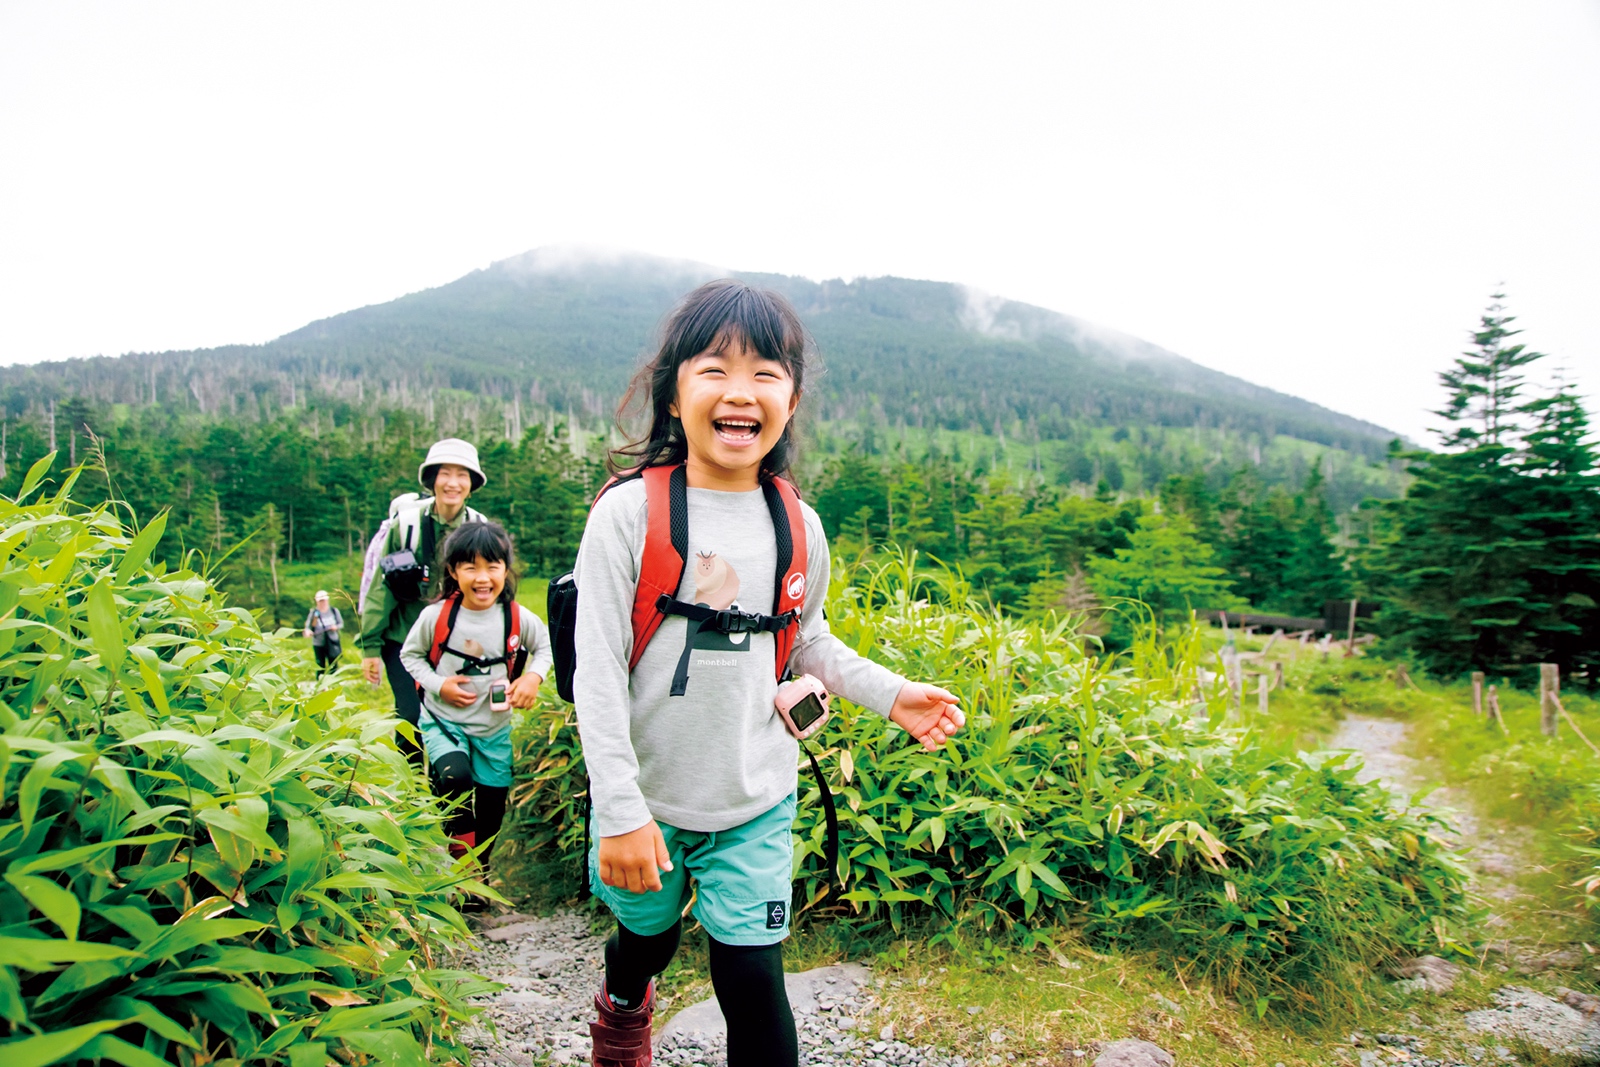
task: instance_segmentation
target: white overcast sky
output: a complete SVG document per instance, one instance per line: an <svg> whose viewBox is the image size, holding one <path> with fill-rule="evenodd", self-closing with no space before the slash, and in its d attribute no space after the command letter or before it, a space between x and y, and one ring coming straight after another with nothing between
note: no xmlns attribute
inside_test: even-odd
<svg viewBox="0 0 1600 1067"><path fill-rule="evenodd" d="M592 244L815 278L891 274L958 281L1132 332L1205 364L1420 437L1440 399L1434 376L1459 351L1491 292L1502 282L1530 344L1553 355L1591 397L1600 393L1600 6L1595 0L1281 3L563 3L92 3L0 1L0 362L262 341L321 317L447 282L487 263L543 244Z"/></svg>

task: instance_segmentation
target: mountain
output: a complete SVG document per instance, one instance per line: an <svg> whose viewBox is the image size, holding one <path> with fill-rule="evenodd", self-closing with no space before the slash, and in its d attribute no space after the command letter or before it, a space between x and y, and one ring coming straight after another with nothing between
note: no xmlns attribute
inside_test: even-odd
<svg viewBox="0 0 1600 1067"><path fill-rule="evenodd" d="M434 419L433 399L465 404L482 397L497 407L516 408L506 425L572 414L598 422L610 412L672 303L696 283L729 273L704 265L635 255L602 255L541 248L500 262L439 287L320 320L268 343L0 368L0 403L11 417L72 396L103 404L160 404L206 416L257 417L330 399L347 404L411 409ZM811 389L813 409L826 422L993 433L1034 441L1068 440L1096 427L1212 428L1267 444L1281 435L1377 460L1394 434L1382 428L1206 368L1149 343L1053 311L976 292L958 284L891 277L817 282L789 276L733 272L733 276L777 289L792 299L817 341L826 367Z"/></svg>

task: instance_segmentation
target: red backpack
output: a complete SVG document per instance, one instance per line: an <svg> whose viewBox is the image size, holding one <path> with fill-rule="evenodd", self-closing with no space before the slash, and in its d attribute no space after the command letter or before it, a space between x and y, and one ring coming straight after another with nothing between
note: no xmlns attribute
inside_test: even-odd
<svg viewBox="0 0 1600 1067"><path fill-rule="evenodd" d="M427 658L431 667L438 668L443 652L447 650L481 667L504 662L507 668L507 682L514 682L522 673L528 658L528 652L521 642L519 619L515 603L510 601L501 601L504 622L505 646L502 655L485 659L472 657L453 649L448 649L448 643L462 606L462 597L459 591L451 594L441 602L441 609L435 624L433 641ZM418 684L419 695L423 688Z"/></svg>
<svg viewBox="0 0 1600 1067"><path fill-rule="evenodd" d="M634 640L628 669L633 670L667 615L679 615L688 619L689 634L673 680L671 696L683 696L694 638L705 627L726 633L769 632L776 637L776 678L783 681L795 643L806 594L807 543L798 490L784 478L765 479L761 486L772 518L777 542L775 615L761 615L732 610L721 611L676 599L688 561L687 478L682 464L642 468L613 478L596 494L596 500L613 486L641 478L647 493L647 532L631 619ZM577 588L571 572L550 583L547 605L554 659L553 671L559 695L571 703L576 654L574 638Z"/></svg>

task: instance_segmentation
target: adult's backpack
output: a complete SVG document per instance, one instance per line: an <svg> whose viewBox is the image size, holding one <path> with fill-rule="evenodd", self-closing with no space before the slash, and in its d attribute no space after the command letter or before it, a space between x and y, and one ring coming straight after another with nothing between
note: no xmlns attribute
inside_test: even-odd
<svg viewBox="0 0 1600 1067"><path fill-rule="evenodd" d="M358 598L358 614L365 610L369 588L379 570L380 561L383 556L389 532L393 526L398 515L411 506L426 503L428 499L415 492L408 492L395 497L391 501L387 516L368 543L365 553Z"/></svg>
<svg viewBox="0 0 1600 1067"><path fill-rule="evenodd" d="M431 515L429 498L400 511L392 521L391 528L400 531L401 548L380 557L377 569L393 597L403 603L412 603L424 599L437 559L435 523L425 520ZM477 522L486 521L483 515L469 507L464 509L463 522Z"/></svg>
<svg viewBox="0 0 1600 1067"><path fill-rule="evenodd" d="M622 481L643 480L647 496L647 529L632 613L633 646L628 669L634 669L651 639L669 614L686 617L689 629L673 680L671 696L683 696L687 682L688 665L697 634L704 628L726 633L767 632L775 634L775 673L780 682L787 676L806 596L807 540L798 490L787 479L773 478L761 482L777 542L774 604L778 614L769 616L733 610L720 611L677 599L688 559L687 477L682 464L641 468L608 480L595 499ZM554 661L552 667L558 694L567 702L573 702L573 681L577 666L575 639L578 587L570 571L550 583L547 596L547 617ZM836 875L838 852L837 818L833 799L814 755L802 741L820 791L828 830L826 858L830 879Z"/></svg>

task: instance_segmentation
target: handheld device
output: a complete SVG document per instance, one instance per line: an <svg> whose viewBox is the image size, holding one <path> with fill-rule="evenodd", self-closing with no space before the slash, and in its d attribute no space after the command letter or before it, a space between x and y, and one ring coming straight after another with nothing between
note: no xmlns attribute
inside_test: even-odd
<svg viewBox="0 0 1600 1067"><path fill-rule="evenodd" d="M819 680L810 675L803 675L780 686L774 700L775 707L789 732L797 739L803 740L818 732L829 717L829 695Z"/></svg>
<svg viewBox="0 0 1600 1067"><path fill-rule="evenodd" d="M497 712L509 710L508 687L504 681L495 681L490 684L489 694L490 698L489 709Z"/></svg>

